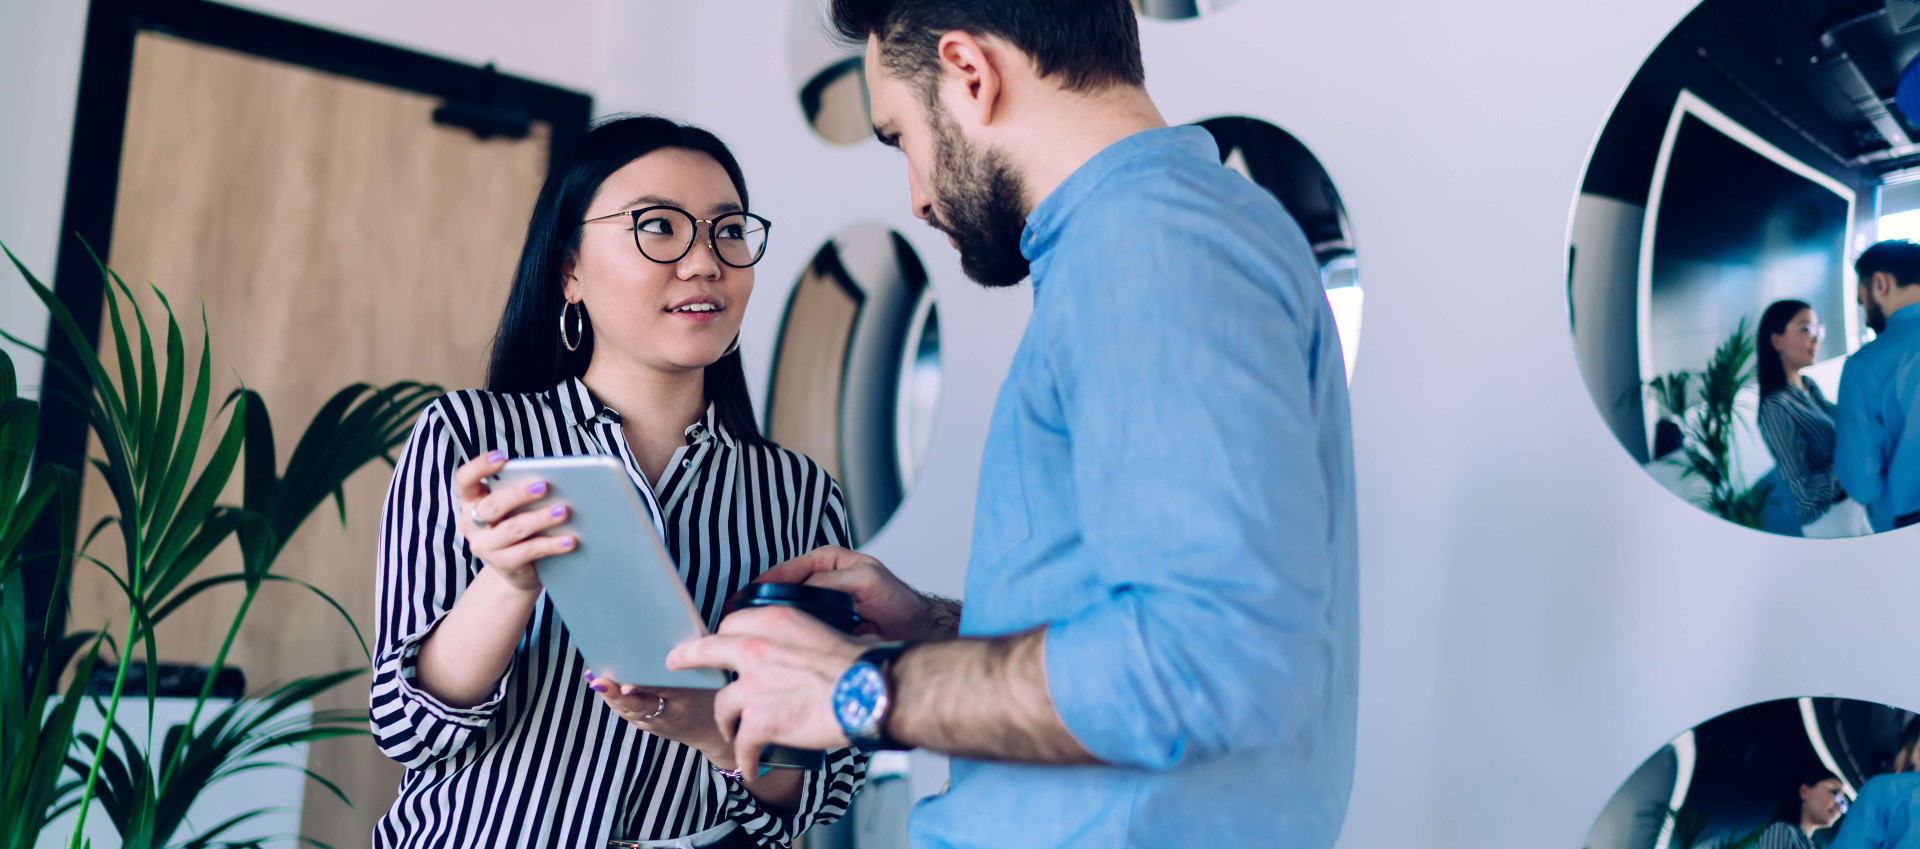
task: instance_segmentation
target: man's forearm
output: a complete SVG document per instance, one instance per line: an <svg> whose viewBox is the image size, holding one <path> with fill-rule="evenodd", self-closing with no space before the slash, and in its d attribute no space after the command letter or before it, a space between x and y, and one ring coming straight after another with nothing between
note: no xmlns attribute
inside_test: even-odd
<svg viewBox="0 0 1920 849"><path fill-rule="evenodd" d="M1009 636L979 639L951 639L915 645L892 663L890 688L894 701L888 711L887 732L902 743L953 755L986 760L1041 764L1093 764L1099 762L1076 741L1056 713L1048 691L1044 660L1045 628ZM957 623L958 603L938 599L949 606Z"/></svg>

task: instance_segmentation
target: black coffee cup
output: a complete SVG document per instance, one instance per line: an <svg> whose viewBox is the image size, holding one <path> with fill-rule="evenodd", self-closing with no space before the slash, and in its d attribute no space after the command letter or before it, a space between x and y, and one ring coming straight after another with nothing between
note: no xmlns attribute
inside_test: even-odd
<svg viewBox="0 0 1920 849"><path fill-rule="evenodd" d="M734 603L734 610L772 606L792 606L845 634L852 634L861 622L851 594L833 590L796 584L754 583L743 589ZM770 767L799 769L819 769L824 767L824 752L770 745L762 750L761 762Z"/></svg>

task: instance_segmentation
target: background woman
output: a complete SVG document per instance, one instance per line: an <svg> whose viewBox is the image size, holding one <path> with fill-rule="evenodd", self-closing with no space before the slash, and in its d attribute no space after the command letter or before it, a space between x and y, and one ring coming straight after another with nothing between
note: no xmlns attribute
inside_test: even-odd
<svg viewBox="0 0 1920 849"><path fill-rule="evenodd" d="M747 190L736 160L714 135L658 118L640 116L597 125L565 156L541 192L492 353L487 389L450 392L424 413L396 469L386 504L378 562L378 653L370 707L382 751L408 767L396 802L375 828L377 847L605 847L610 837L677 846L783 845L810 825L838 818L863 777L864 761L845 750L828 754L825 771L740 776L714 720L710 690L613 691L590 679L564 625L541 591L537 560L570 551L576 540L540 533L565 521L564 508L535 513L519 510L545 492L541 481L491 493L482 481L514 457L605 453L621 457L708 623L717 626L724 601L762 570L814 547L848 542L840 489L816 463L768 443L757 427L736 347L768 224L747 211Z"/></svg>
<svg viewBox="0 0 1920 849"><path fill-rule="evenodd" d="M1765 309L1757 331L1756 355L1761 397L1757 416L1761 434L1795 503L1805 537L1826 538L1857 536L1872 533L1865 508L1847 497L1834 473L1835 407L1824 396L1819 386L1800 371L1814 364L1824 332L1811 306L1799 300L1780 300Z"/></svg>
<svg viewBox="0 0 1920 849"><path fill-rule="evenodd" d="M1754 849L1818 849L1812 835L1816 830L1833 826L1848 809L1842 782L1826 770L1817 768L1804 775L1797 787L1797 793L1784 799L1773 823L1761 833Z"/></svg>

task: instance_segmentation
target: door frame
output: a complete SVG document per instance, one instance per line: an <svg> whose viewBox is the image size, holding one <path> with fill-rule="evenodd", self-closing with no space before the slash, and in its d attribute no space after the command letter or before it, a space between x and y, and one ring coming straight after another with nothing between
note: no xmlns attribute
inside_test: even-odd
<svg viewBox="0 0 1920 849"><path fill-rule="evenodd" d="M137 35L148 32L456 102L476 101L518 110L550 126L550 165L587 131L593 114L590 95L477 67L205 0L92 0L88 13L59 244L52 289L96 351L103 307L101 280L85 244L104 254L110 249ZM33 465L85 470L88 426L84 401L93 388L77 351L50 321L41 395L41 418ZM65 587L55 587L55 561L41 559L23 567L28 611L44 611L56 633L65 632ZM44 514L27 539L27 551L47 551L76 541L59 539L56 517Z"/></svg>

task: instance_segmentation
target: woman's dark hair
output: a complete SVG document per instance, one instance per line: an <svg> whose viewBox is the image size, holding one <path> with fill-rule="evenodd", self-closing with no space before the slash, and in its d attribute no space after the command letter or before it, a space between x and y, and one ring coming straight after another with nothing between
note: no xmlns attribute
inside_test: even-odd
<svg viewBox="0 0 1920 849"><path fill-rule="evenodd" d="M560 316L565 302L562 270L579 248L580 222L602 183L619 169L641 157L660 149L681 149L709 155L725 170L745 209L748 205L748 192L741 169L726 145L708 131L653 116L619 116L597 124L566 152L548 176L531 215L525 242L503 314L493 339L486 387L493 392L524 393L544 392L564 380L585 374L595 343L590 325L583 330L576 350L568 351L560 337ZM747 444L769 444L758 428L738 350L705 367L705 393L719 420L732 437Z"/></svg>
<svg viewBox="0 0 1920 849"><path fill-rule="evenodd" d="M1797 781L1785 791L1775 812L1775 820L1787 822L1796 826L1800 825L1804 804L1800 792L1803 788L1814 787L1827 780L1840 781L1832 772L1820 766L1813 766L1805 769L1800 773Z"/></svg>
<svg viewBox="0 0 1920 849"><path fill-rule="evenodd" d="M1772 335L1784 333L1788 325L1801 311L1811 309L1810 305L1800 300L1786 299L1772 303L1762 314L1756 334L1756 355L1760 395L1762 399L1786 386L1786 377L1780 354L1771 341Z"/></svg>

